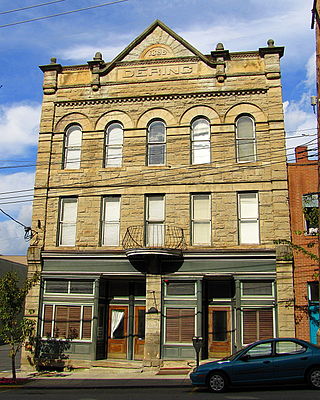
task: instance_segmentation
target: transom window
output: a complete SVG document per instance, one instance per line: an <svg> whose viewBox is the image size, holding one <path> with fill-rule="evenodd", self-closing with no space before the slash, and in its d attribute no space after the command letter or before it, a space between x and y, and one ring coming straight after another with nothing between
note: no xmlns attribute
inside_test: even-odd
<svg viewBox="0 0 320 400"><path fill-rule="evenodd" d="M67 280L49 279L45 279L44 292L46 294L52 293L57 294L93 294L93 281L83 280Z"/></svg>
<svg viewBox="0 0 320 400"><path fill-rule="evenodd" d="M204 118L198 118L192 122L191 129L191 136L192 148L191 163L193 164L210 163L211 159L210 154L210 125L208 120Z"/></svg>
<svg viewBox="0 0 320 400"><path fill-rule="evenodd" d="M236 122L236 139L237 161L240 162L249 162L256 161L256 144L255 125L255 121L251 116L243 115L238 118Z"/></svg>
<svg viewBox="0 0 320 400"><path fill-rule="evenodd" d="M155 120L150 123L148 127L148 134L147 165L165 165L166 140L166 127L164 122L160 120Z"/></svg>
<svg viewBox="0 0 320 400"><path fill-rule="evenodd" d="M272 296L273 292L272 281L245 281L243 282L242 283L242 294L245 296Z"/></svg>
<svg viewBox="0 0 320 400"><path fill-rule="evenodd" d="M165 281L165 294L168 296L194 296L195 294L195 282L193 281L178 281L180 282L168 280L170 281Z"/></svg>
<svg viewBox="0 0 320 400"><path fill-rule="evenodd" d="M81 150L82 136L82 131L80 125L71 125L67 130L65 135L64 152L64 169L79 169L80 167Z"/></svg>
<svg viewBox="0 0 320 400"><path fill-rule="evenodd" d="M117 167L122 165L123 138L123 126L119 123L113 123L107 127L106 131L105 146L106 144L105 155L105 167Z"/></svg>

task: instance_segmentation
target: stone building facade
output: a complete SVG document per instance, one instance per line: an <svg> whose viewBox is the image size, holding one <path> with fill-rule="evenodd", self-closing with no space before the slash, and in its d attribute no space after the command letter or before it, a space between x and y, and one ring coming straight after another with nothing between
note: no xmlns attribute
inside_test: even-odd
<svg viewBox="0 0 320 400"><path fill-rule="evenodd" d="M62 66L52 59L50 64L41 67L44 74L43 99L33 213L33 229L38 232L29 249L29 271L41 269L42 281L29 295L26 310L33 310L31 317L37 319L39 336L44 340L48 337L71 337L70 360L123 359L143 360L145 366L157 366L165 359L189 359L194 357L192 337L203 337L203 358L224 356L252 341L268 336L294 336L292 262L283 251L276 252L274 239L290 237L287 178L280 73L280 61L284 47L276 47L272 40L260 50L232 53L219 44L209 55L203 55L160 21L156 21L111 62L105 62L99 52L86 65Z"/></svg>

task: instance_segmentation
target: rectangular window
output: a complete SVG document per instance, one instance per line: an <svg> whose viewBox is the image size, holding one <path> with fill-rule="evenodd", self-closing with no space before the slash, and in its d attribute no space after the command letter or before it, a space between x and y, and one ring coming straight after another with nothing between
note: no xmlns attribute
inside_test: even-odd
<svg viewBox="0 0 320 400"><path fill-rule="evenodd" d="M46 294L52 293L57 294L93 294L93 281L83 280L67 280L45 279L44 292Z"/></svg>
<svg viewBox="0 0 320 400"><path fill-rule="evenodd" d="M58 242L59 246L74 246L76 241L76 232L77 210L77 198L71 197L73 198L62 198L60 201L59 229L59 240Z"/></svg>
<svg viewBox="0 0 320 400"><path fill-rule="evenodd" d="M195 333L195 310L192 308L167 308L166 313L166 343L192 343L192 339Z"/></svg>
<svg viewBox="0 0 320 400"><path fill-rule="evenodd" d="M120 228L120 196L108 196L103 199L103 205L102 228L102 246L119 246Z"/></svg>
<svg viewBox="0 0 320 400"><path fill-rule="evenodd" d="M165 224L164 226L165 218L165 208L164 195L148 195L146 198L146 245L150 247L160 247L164 245L165 241Z"/></svg>
<svg viewBox="0 0 320 400"><path fill-rule="evenodd" d="M68 339L91 340L92 310L92 306L86 306L82 305L77 306L63 305L45 305L44 310L42 334L43 337L51 337Z"/></svg>
<svg viewBox="0 0 320 400"><path fill-rule="evenodd" d="M218 341L222 342L227 340L227 311L223 310L214 310L213 313L212 317L213 321L213 341Z"/></svg>
<svg viewBox="0 0 320 400"><path fill-rule="evenodd" d="M264 308L260 309L243 309L243 344L248 344L258 340L268 339L273 337L273 310L270 308Z"/></svg>
<svg viewBox="0 0 320 400"><path fill-rule="evenodd" d="M309 195L303 195L302 201L303 205L304 218L305 222L306 232L307 235L316 235L318 232L318 220L319 216L318 201L318 195L316 194L311 194Z"/></svg>
<svg viewBox="0 0 320 400"><path fill-rule="evenodd" d="M318 302L319 300L319 282L315 281L316 282L309 282L308 285L308 298L309 302Z"/></svg>
<svg viewBox="0 0 320 400"><path fill-rule="evenodd" d="M192 240L192 245L211 245L211 207L210 203L211 198L210 194L194 194L191 198L191 218Z"/></svg>
<svg viewBox="0 0 320 400"><path fill-rule="evenodd" d="M273 292L272 281L248 281L246 282L242 282L242 292L243 296L272 296Z"/></svg>
<svg viewBox="0 0 320 400"><path fill-rule="evenodd" d="M167 296L194 296L195 294L195 282L191 281L192 282L185 281L187 282L183 282L167 281L169 282L165 282L165 291Z"/></svg>
<svg viewBox="0 0 320 400"><path fill-rule="evenodd" d="M239 244L257 244L260 242L259 225L259 214L258 197L258 193L243 192L238 194L238 215L239 237Z"/></svg>

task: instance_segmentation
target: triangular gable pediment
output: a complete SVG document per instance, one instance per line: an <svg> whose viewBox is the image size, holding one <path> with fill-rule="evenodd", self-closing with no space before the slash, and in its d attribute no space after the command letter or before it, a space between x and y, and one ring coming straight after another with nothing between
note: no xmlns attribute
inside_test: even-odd
<svg viewBox="0 0 320 400"><path fill-rule="evenodd" d="M173 31L160 21L158 19L152 24L140 35L123 50L112 62L107 65L104 69L100 70L100 74L104 75L113 69L119 62L133 62L146 60L165 59L192 57L196 57L208 64L210 64L209 60L200 52Z"/></svg>

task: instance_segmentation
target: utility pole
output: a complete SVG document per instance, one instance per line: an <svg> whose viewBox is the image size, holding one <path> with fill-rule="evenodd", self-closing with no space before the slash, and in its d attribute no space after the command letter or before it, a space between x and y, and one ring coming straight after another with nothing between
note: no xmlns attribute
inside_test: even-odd
<svg viewBox="0 0 320 400"><path fill-rule="evenodd" d="M312 17L312 21L311 26L312 30L315 26L316 54L316 73L317 95L316 107L317 113L317 139L318 179L318 226L317 239L318 247L317 245L318 267L318 274L319 296L319 312L318 321L317 340L317 344L320 344L320 102L319 104L320 96L320 35L320 31L319 0L313 0Z"/></svg>

